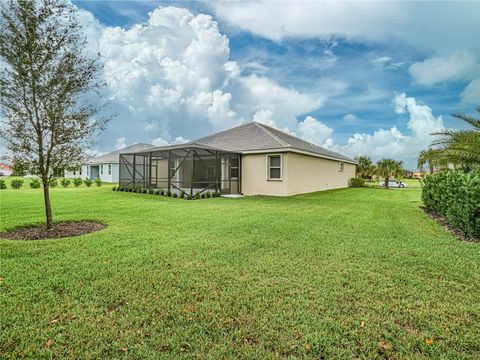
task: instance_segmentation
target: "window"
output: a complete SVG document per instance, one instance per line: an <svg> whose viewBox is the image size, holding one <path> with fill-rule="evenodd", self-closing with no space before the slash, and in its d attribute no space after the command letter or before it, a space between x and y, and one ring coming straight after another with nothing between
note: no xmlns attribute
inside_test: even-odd
<svg viewBox="0 0 480 360"><path fill-rule="evenodd" d="M344 164L345 163L341 162L339 164L339 172L343 172L344 170Z"/></svg>
<svg viewBox="0 0 480 360"><path fill-rule="evenodd" d="M281 167L282 163L282 156L280 155L268 155L267 157L268 169L268 180L281 180L282 178L282 171Z"/></svg>
<svg viewBox="0 0 480 360"><path fill-rule="evenodd" d="M230 178L233 179L238 179L239 171L238 162L238 158L231 158L230 163Z"/></svg>
<svg viewBox="0 0 480 360"><path fill-rule="evenodd" d="M82 167L80 167L79 170L79 174L81 177L82 173Z"/></svg>
<svg viewBox="0 0 480 360"><path fill-rule="evenodd" d="M108 175L111 175L112 173L112 166L110 163L108 166Z"/></svg>
<svg viewBox="0 0 480 360"><path fill-rule="evenodd" d="M75 176L76 175L76 171L74 169L73 171L73 175Z"/></svg>
<svg viewBox="0 0 480 360"><path fill-rule="evenodd" d="M103 175L103 165L100 165L100 174Z"/></svg>
<svg viewBox="0 0 480 360"><path fill-rule="evenodd" d="M89 175L89 166L87 166L86 169L87 170L86 172L87 178Z"/></svg>

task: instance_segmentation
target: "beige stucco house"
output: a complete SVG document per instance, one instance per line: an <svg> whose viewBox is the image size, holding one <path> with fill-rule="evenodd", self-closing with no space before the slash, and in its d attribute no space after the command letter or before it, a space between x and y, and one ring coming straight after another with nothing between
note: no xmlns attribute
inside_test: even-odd
<svg viewBox="0 0 480 360"><path fill-rule="evenodd" d="M355 177L356 161L341 154L333 152L266 125L255 122L251 122L246 124L204 137L185 144L159 147L137 152L120 154L120 187L136 187L152 189L164 189L173 193L184 192L194 194L206 191L216 191L227 194L264 195L284 196L347 187L351 178Z"/></svg>

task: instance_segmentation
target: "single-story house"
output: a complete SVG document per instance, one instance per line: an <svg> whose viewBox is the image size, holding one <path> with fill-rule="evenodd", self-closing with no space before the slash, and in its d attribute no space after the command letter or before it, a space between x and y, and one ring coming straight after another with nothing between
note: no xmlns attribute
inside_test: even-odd
<svg viewBox="0 0 480 360"><path fill-rule="evenodd" d="M356 161L341 154L323 148L276 129L257 122L251 122L198 139L184 144L159 147L127 153L123 151L119 156L120 170L120 186L126 188L131 187L147 189L164 189L173 193L184 192L194 194L206 191L217 191L224 194L267 195L285 196L316 191L348 187L350 178L355 177Z"/></svg>
<svg viewBox="0 0 480 360"><path fill-rule="evenodd" d="M0 176L10 176L12 173L12 167L8 164L2 162L1 164L0 162Z"/></svg>
<svg viewBox="0 0 480 360"><path fill-rule="evenodd" d="M117 183L119 180L119 155L124 152L129 153L139 151L144 151L156 147L150 144L139 143L108 153L95 157L89 159L77 169L73 170L65 170L64 176L67 178L74 178L79 177L83 179L88 178L93 180L98 177L104 182L110 182Z"/></svg>

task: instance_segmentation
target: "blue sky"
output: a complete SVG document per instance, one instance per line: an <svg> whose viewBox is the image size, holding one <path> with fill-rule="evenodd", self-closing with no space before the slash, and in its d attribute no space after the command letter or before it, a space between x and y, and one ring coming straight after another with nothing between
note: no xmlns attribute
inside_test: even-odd
<svg viewBox="0 0 480 360"><path fill-rule="evenodd" d="M105 95L110 100L109 111L119 114L101 137L97 151L103 152L136 142L152 142L159 145L191 139L253 119L292 133L307 140L351 156L366 154L376 159L386 156L403 160L408 168L414 168L416 154L431 142L430 132L461 125L449 115L454 112L473 113L475 106L480 105L480 2L274 2L268 1L246 2L73 1L82 11L82 19L92 45L103 55L106 62L108 88Z"/></svg>

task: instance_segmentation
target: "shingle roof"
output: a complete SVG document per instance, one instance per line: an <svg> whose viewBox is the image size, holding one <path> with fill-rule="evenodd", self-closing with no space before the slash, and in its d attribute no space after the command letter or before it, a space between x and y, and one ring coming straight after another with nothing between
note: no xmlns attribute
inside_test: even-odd
<svg viewBox="0 0 480 360"><path fill-rule="evenodd" d="M233 152L249 152L271 150L296 150L304 151L324 157L356 163L354 160L341 154L331 151L276 129L260 123L254 122L248 123L198 139L193 142Z"/></svg>
<svg viewBox="0 0 480 360"><path fill-rule="evenodd" d="M92 165L96 164L100 164L119 163L119 155L123 153L129 153L138 152L154 148L156 147L152 145L144 143L136 143L138 144L131 145L127 147L99 156L95 157L89 159L86 163Z"/></svg>

